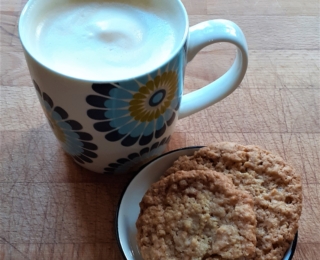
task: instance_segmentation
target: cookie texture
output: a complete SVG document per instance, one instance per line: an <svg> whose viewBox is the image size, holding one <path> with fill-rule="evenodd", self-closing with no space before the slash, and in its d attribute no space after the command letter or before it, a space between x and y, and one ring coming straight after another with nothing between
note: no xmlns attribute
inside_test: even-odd
<svg viewBox="0 0 320 260"><path fill-rule="evenodd" d="M137 239L141 254L144 260L153 259L189 259L198 260L235 259L242 259L253 256L255 252L256 239L255 235L256 229L256 220L253 208L253 198L247 192L237 189L229 178L220 173L210 170L194 170L192 171L178 171L153 184L147 192L140 203L140 214L136 223L138 232Z"/></svg>
<svg viewBox="0 0 320 260"><path fill-rule="evenodd" d="M233 143L224 142L210 145L195 152L193 156L183 156L178 159L171 168L167 170L164 176L167 176L175 172L183 170L202 170L211 169L222 173L232 179L233 183L237 188L248 192L253 196L254 202L254 208L257 220L257 228L256 232L257 244L255 255L253 258L246 258L244 259L267 260L282 259L285 253L293 239L298 229L298 222L301 214L302 206L302 189L300 177L283 159L271 153L256 146L251 145L245 146Z"/></svg>

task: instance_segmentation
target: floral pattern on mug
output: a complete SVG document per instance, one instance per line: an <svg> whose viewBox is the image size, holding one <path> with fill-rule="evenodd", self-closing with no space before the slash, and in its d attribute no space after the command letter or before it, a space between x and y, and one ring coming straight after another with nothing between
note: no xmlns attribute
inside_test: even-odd
<svg viewBox="0 0 320 260"><path fill-rule="evenodd" d="M175 59L166 66L152 73L142 77L128 81L117 83L93 84L92 89L99 95L91 95L87 97L87 103L96 108L94 109L89 109L87 113L90 118L99 121L93 125L98 132L106 132L105 138L109 141L113 142L120 141L122 145L128 147L137 143L142 146L147 145L155 138L160 138L172 124L177 117L177 112L179 108L181 97L181 91L179 87L181 78L177 70L177 65L178 59Z"/></svg>
<svg viewBox="0 0 320 260"><path fill-rule="evenodd" d="M85 132L79 131L83 128L80 123L74 120L70 120L68 114L65 110L58 106L54 106L52 99L44 92L42 93L37 83L33 81L35 87L42 107L46 117L55 135L65 152L72 156L76 161L82 164L86 163L93 163L92 158L97 158L97 154L94 151L98 149L96 145L90 142L93 139L91 135Z"/></svg>
<svg viewBox="0 0 320 260"><path fill-rule="evenodd" d="M151 147L148 147L144 148L137 153L133 153L127 156L127 158L123 158L119 159L114 163L109 164L104 170L104 173L109 174L119 174L131 172L135 172L139 170L141 166L142 166L148 162L162 154L170 140L170 136L168 137L161 140L163 141L154 143Z"/></svg>

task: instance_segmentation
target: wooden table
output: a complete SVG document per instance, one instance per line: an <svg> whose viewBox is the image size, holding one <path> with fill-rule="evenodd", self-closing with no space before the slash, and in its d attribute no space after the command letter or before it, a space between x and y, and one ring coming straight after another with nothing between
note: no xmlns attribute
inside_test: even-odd
<svg viewBox="0 0 320 260"><path fill-rule="evenodd" d="M302 174L304 206L299 229L299 240L294 260L320 260L320 254L320 106L319 0L278 0L274 1L262 0L184 0L192 25L201 21L218 18L230 19L238 24L246 35L250 53L249 67L245 78L238 89L227 98L215 105L186 119L180 120L169 146L169 150L192 145L203 145L216 141L233 141L245 144L257 144L282 156ZM119 199L131 176L111 176L94 174L81 168L63 153L52 133L39 105L26 65L17 33L18 18L26 0L1 0L0 46L1 50L0 127L0 259L10 260L31 259L78 259L122 259L116 240L114 219ZM199 88L221 75L232 63L235 51L230 44L218 44L204 49L188 67L185 82L185 93Z"/></svg>

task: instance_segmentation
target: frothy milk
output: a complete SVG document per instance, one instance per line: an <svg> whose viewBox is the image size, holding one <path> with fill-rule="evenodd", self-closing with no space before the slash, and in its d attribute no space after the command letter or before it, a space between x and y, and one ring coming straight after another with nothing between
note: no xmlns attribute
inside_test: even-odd
<svg viewBox="0 0 320 260"><path fill-rule="evenodd" d="M34 35L36 42L30 45L34 56L47 67L66 75L91 80L119 80L134 77L159 66L166 61L178 43L177 36L179 32L171 21L161 16L161 12L150 6L142 4L132 4L130 0L124 1L85 1L70 1L49 9L35 22ZM140 1L145 3L149 1Z"/></svg>

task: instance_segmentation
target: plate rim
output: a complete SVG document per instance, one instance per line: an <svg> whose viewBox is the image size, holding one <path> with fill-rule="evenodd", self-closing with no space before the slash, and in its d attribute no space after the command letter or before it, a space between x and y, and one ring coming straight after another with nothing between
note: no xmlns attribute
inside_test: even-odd
<svg viewBox="0 0 320 260"><path fill-rule="evenodd" d="M289 256L288 260L292 260L293 257L295 252L298 240L298 231L297 231L292 242L291 243L291 254Z"/></svg>
<svg viewBox="0 0 320 260"><path fill-rule="evenodd" d="M169 154L170 154L183 150L187 150L191 149L200 148L198 149L205 147L200 145L201 146L191 146L180 148L164 153L159 156L158 156L142 166L139 169L133 176L125 187L121 195L117 205L117 208L115 216L115 226L114 224L115 230L117 243L121 253L124 259L128 259L125 254L122 247L120 240L118 223L119 216L120 206L122 202L124 196L127 190L133 181L139 174L142 170L155 161Z"/></svg>

